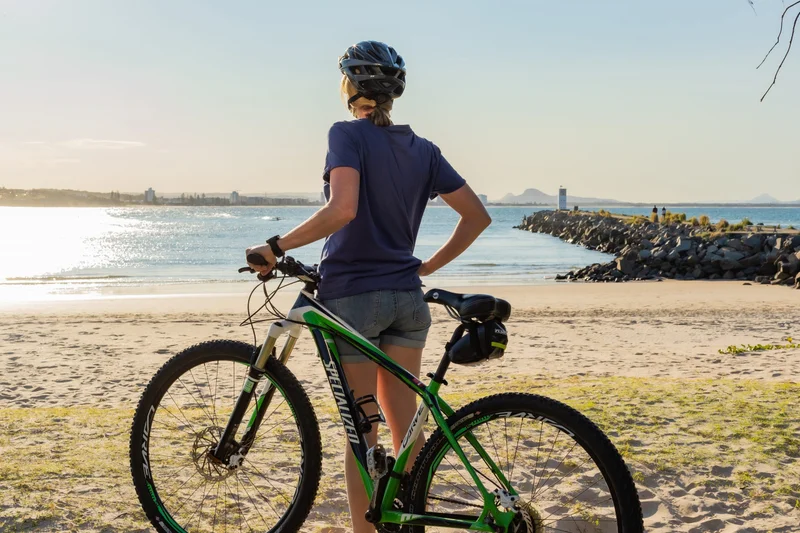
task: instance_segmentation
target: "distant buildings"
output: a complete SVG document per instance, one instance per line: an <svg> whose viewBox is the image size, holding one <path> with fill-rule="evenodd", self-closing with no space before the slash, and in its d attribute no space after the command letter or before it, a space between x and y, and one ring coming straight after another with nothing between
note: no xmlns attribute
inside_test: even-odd
<svg viewBox="0 0 800 533"><path fill-rule="evenodd" d="M477 195L483 205L487 205L488 203L488 196L484 194L479 194Z"/></svg>
<svg viewBox="0 0 800 533"><path fill-rule="evenodd" d="M155 191L151 188L149 188L145 191L144 196L144 201L145 203L154 204L155 202Z"/></svg>
<svg viewBox="0 0 800 533"><path fill-rule="evenodd" d="M230 201L231 205L239 205L240 203L240 197L238 192L237 191L233 191L230 195Z"/></svg>

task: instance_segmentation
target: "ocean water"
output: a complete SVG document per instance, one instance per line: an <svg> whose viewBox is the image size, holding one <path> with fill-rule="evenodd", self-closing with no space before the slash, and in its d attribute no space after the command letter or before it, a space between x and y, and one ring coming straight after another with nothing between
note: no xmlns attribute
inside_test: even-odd
<svg viewBox="0 0 800 533"><path fill-rule="evenodd" d="M106 287L234 281L252 281L252 276L237 273L237 268L245 264L244 249L272 235L284 233L315 212L315 207L135 207L113 208L28 208L0 207L0 285L6 288L47 287L54 292L90 292ZM611 256L564 243L553 237L512 229L524 216L540 209L528 207L490 207L493 225L462 256L427 280L426 285L488 285L541 283L550 281L557 274L592 263L609 261ZM679 210L689 216L707 214L714 220L721 218L734 222L746 216L755 222L800 226L800 208L706 208ZM414 254L421 258L427 258L447 240L457 221L457 213L446 207L429 207L425 214ZM322 242L291 251L294 257L306 263L315 263L319 260ZM649 214L646 208L613 208L615 212Z"/></svg>

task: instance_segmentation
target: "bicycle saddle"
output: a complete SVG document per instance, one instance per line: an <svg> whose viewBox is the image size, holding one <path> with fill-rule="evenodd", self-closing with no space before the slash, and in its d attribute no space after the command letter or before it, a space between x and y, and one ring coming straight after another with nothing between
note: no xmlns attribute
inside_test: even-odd
<svg viewBox="0 0 800 533"><path fill-rule="evenodd" d="M438 289L432 289L424 295L424 302L440 304L451 307L463 319L475 319L481 321L495 319L505 322L511 315L511 306L507 301L484 294L460 294Z"/></svg>

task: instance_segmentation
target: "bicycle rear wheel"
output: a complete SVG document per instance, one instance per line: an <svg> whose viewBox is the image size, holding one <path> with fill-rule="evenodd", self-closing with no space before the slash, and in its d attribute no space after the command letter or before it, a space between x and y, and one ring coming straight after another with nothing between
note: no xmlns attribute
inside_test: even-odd
<svg viewBox="0 0 800 533"><path fill-rule="evenodd" d="M509 510L516 507L517 515L508 531L513 533L590 532L641 533L643 529L641 507L633 480L622 458L606 436L587 418L565 404L537 395L509 393L480 399L459 410L449 419L450 427L473 468L488 491L507 491L520 498L512 503L508 495L496 496L496 502L505 502ZM483 507L483 499L467 471L441 431L437 429L427 441L413 468L408 510L412 513L440 513L478 517ZM474 437L500 472L496 473L467 440ZM412 533L454 532L454 529L414 526Z"/></svg>
<svg viewBox="0 0 800 533"><path fill-rule="evenodd" d="M299 531L311 508L319 482L321 467L320 436L316 418L307 396L292 373L273 357L269 358L265 374L234 438L238 441L244 432L261 391L269 385L276 388L251 448L236 469L215 461L209 452L216 446L243 385L253 350L252 345L231 341L213 341L191 347L174 356L154 376L142 396L134 418L130 443L131 470L136 491L145 512L157 530L168 532L200 531L205 532L240 531L293 533Z"/></svg>

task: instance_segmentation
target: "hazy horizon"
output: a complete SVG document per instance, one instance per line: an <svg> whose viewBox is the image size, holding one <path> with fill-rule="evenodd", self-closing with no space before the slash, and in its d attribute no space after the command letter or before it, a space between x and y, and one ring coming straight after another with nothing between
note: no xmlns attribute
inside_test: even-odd
<svg viewBox="0 0 800 533"><path fill-rule="evenodd" d="M320 191L327 130L333 122L350 118L339 98L336 59L350 43L365 39L381 39L396 47L408 64L408 91L395 105L394 121L411 124L417 133L434 141L475 190L494 200L532 188L554 195L561 184L576 195L632 202L741 202L766 193L782 201L799 200L800 155L795 138L800 111L793 99L800 89L800 50L789 56L775 86L763 104L759 102L788 43L788 34L761 70L754 69L775 40L784 4L774 1L755 2L756 14L746 1L675 2L647 5L630 0L610 4L510 2L501 5L409 2L364 16L338 4L313 2L300 5L247 2L224 4L185 1L121 3L0 0L0 73L0 187L140 191L150 188L169 194L259 190L274 194Z"/></svg>

